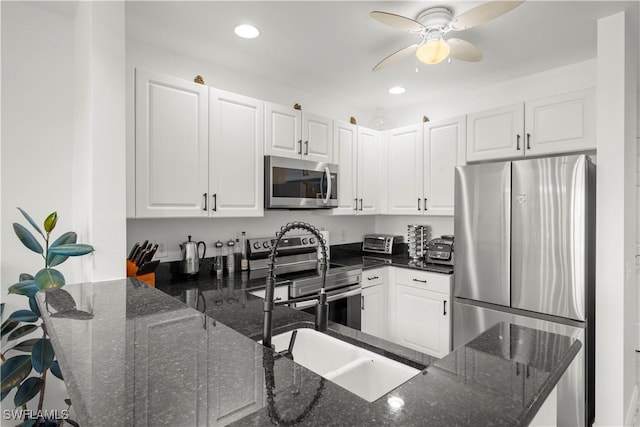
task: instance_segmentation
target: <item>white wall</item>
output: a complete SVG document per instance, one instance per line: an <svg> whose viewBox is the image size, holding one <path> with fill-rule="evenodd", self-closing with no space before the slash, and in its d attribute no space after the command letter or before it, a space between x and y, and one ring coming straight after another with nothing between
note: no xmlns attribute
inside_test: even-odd
<svg viewBox="0 0 640 427"><path fill-rule="evenodd" d="M630 14L621 13L598 20L597 150L598 154L596 252L596 421L596 425L628 425L633 418L638 392L635 382L635 354L637 306L637 286L635 270L636 203L635 199L637 107L638 67L638 38L637 19L634 28Z"/></svg>

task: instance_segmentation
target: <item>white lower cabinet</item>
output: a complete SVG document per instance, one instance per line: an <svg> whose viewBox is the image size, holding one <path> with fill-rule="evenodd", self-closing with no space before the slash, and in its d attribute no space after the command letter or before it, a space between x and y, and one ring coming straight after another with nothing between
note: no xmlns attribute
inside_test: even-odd
<svg viewBox="0 0 640 427"><path fill-rule="evenodd" d="M391 340L399 344L439 358L449 353L451 345L451 318L450 314L451 288L451 276L436 273L397 268L394 286L394 295L391 312L393 328Z"/></svg>
<svg viewBox="0 0 640 427"><path fill-rule="evenodd" d="M384 275L385 271L382 267L377 269L369 270L364 271L362 277L361 312L361 331L384 339L387 337L387 326L388 322L387 315L385 284Z"/></svg>

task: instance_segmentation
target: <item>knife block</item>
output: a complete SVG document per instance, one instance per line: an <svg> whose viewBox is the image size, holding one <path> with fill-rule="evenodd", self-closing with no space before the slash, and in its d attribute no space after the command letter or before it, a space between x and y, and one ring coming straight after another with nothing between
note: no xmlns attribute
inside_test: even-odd
<svg viewBox="0 0 640 427"><path fill-rule="evenodd" d="M139 276L135 274L138 270L138 266L129 260L126 260L127 277L134 277L139 280L146 283L151 287L155 287L155 272L144 274Z"/></svg>

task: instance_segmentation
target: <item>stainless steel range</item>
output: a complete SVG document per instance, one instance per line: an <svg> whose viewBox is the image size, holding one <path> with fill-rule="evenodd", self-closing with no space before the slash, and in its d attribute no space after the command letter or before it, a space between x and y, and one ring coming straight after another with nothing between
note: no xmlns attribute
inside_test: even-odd
<svg viewBox="0 0 640 427"><path fill-rule="evenodd" d="M276 274L279 281L287 281L289 288L289 298L297 298L317 294L322 287L319 261L317 253L318 243L315 237L309 233L283 237L278 250ZM329 305L329 320L348 326L355 329L360 329L361 283L362 267L345 266L331 263L328 267L325 282L325 288ZM266 276L268 271L268 256L275 241L274 237L265 237L249 239L249 264L252 278ZM314 313L315 301L310 301L289 304L294 308Z"/></svg>

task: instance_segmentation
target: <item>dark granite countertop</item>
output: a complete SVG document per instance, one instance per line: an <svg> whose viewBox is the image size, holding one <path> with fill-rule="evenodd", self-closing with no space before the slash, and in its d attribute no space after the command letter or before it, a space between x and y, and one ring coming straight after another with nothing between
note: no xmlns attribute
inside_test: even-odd
<svg viewBox="0 0 640 427"><path fill-rule="evenodd" d="M273 423L312 425L528 425L582 345L572 338L503 323L497 325L438 361L380 340L332 323L329 333L353 341L364 341L367 347L381 346L380 352L421 368L421 373L381 398L370 403L283 357L278 357L255 341L262 328L262 301L244 291L256 280L244 277L215 281L204 275L196 281L164 284L155 289L133 279L70 285L52 293L39 292L37 298L80 423L84 425L267 425ZM310 326L309 315L280 306L274 314L276 333L294 322L299 327ZM189 289L195 290L207 306L198 306L206 315L176 299ZM74 310L81 310L91 315L78 315Z"/></svg>

